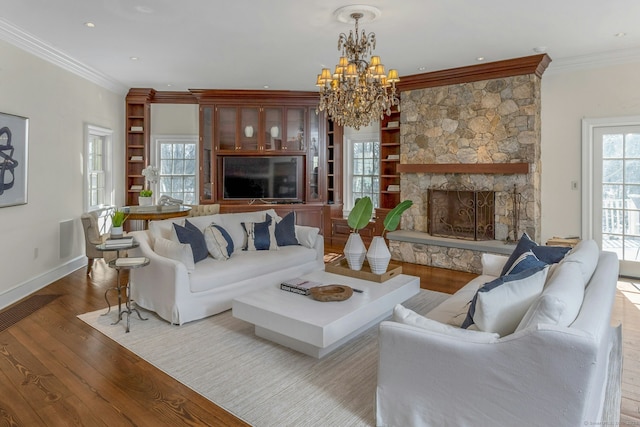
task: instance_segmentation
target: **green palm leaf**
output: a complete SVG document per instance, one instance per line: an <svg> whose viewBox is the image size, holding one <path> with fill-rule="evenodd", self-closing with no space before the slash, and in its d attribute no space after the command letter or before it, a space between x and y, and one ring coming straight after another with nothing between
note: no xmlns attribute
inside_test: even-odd
<svg viewBox="0 0 640 427"><path fill-rule="evenodd" d="M411 200L405 200L393 208L386 216L383 222L384 228L383 233L387 231L394 231L399 225L401 217L405 210L411 207L413 203Z"/></svg>
<svg viewBox="0 0 640 427"><path fill-rule="evenodd" d="M366 196L357 200L347 219L347 222L350 228L356 232L364 227L368 224L371 219L372 214L373 210L373 204L370 197Z"/></svg>

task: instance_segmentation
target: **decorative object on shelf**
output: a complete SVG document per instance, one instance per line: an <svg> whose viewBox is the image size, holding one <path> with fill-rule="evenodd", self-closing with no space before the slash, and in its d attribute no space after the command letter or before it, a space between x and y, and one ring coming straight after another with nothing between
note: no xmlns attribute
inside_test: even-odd
<svg viewBox="0 0 640 427"><path fill-rule="evenodd" d="M386 271L390 261L391 255L384 238L384 233L388 231L394 231L398 227L402 215L406 210L412 206L413 202L410 200L405 200L394 207L385 217L383 223L384 227L381 236L374 236L366 256L367 260L372 272L376 274L382 274Z"/></svg>
<svg viewBox="0 0 640 427"><path fill-rule="evenodd" d="M278 138L279 134L279 130L278 126L272 126L270 130L270 134L272 138Z"/></svg>
<svg viewBox="0 0 640 427"><path fill-rule="evenodd" d="M371 219L373 208L373 204L370 197L366 196L357 200L347 219L347 223L352 231L345 245L344 254L350 268L354 270L360 270L364 262L366 254L366 248L358 231L366 226Z"/></svg>
<svg viewBox="0 0 640 427"><path fill-rule="evenodd" d="M4 113L0 113L0 207L19 205L27 203L27 167L28 163L27 158L28 133L29 119L27 118Z"/></svg>
<svg viewBox="0 0 640 427"><path fill-rule="evenodd" d="M159 169L153 165L149 165L142 170L142 174L145 178L146 182L146 190L152 191L152 185L157 183L159 179ZM152 192L149 195L149 197L152 197ZM149 206L153 204L152 200ZM139 204L142 205L140 202L139 200ZM142 190L141 193L142 196Z"/></svg>
<svg viewBox="0 0 640 427"><path fill-rule="evenodd" d="M139 195L138 200L140 206L148 206L152 205L152 194L153 194L152 190L147 189L145 190L141 190Z"/></svg>
<svg viewBox="0 0 640 427"><path fill-rule="evenodd" d="M327 110L329 118L339 125L358 129L382 118L384 114L391 115L391 107L399 103L395 85L399 78L397 70L391 68L387 76L379 55L373 55L368 59L375 49L376 41L374 32L366 34L365 29L360 35L358 24L361 19L373 20L381 14L380 10L371 6L353 5L340 8L334 12L334 16L340 21L345 23L355 21L355 31L350 31L348 36L341 32L338 41L338 49L343 51L333 74L329 68L323 68L317 79L316 86L319 87L320 101L317 111Z"/></svg>
<svg viewBox="0 0 640 427"><path fill-rule="evenodd" d="M244 133L247 138L249 138L253 137L253 135L254 131L253 126L249 125L244 128Z"/></svg>
<svg viewBox="0 0 640 427"><path fill-rule="evenodd" d="M119 210L115 210L111 215L111 221L112 225L110 233L110 236L113 238L121 237L123 234L123 224L128 216L125 212Z"/></svg>

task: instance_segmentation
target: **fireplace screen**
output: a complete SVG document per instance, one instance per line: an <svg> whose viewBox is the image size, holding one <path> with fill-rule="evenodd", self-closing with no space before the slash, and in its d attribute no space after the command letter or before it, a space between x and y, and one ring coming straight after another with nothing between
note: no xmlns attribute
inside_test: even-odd
<svg viewBox="0 0 640 427"><path fill-rule="evenodd" d="M494 230L495 212L495 193L491 191L436 190L431 188L428 192L428 231L432 236L448 237L469 240L493 240L495 236Z"/></svg>

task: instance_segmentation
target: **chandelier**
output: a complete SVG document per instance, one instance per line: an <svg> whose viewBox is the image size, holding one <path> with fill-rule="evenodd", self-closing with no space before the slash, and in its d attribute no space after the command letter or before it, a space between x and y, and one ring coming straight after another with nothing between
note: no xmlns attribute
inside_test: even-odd
<svg viewBox="0 0 640 427"><path fill-rule="evenodd" d="M348 36L344 33L340 34L338 40L338 50L343 52L332 74L330 68L323 68L317 79L316 84L319 88L320 100L317 111L327 111L329 118L338 125L351 127L358 129L391 113L391 107L399 103L396 93L395 83L399 81L398 71L392 68L386 76L385 69L379 56L373 54L376 44L375 34L372 32L367 35L365 31L359 34L358 22L364 15L360 12L354 12L349 15L355 22L355 31L350 31Z"/></svg>

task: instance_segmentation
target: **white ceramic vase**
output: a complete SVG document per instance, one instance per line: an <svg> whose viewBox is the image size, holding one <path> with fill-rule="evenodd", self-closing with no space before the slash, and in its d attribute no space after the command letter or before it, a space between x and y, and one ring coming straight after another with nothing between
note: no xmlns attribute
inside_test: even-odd
<svg viewBox="0 0 640 427"><path fill-rule="evenodd" d="M249 138L253 137L254 130L252 126L250 125L245 127L244 132L246 137Z"/></svg>
<svg viewBox="0 0 640 427"><path fill-rule="evenodd" d="M111 227L110 236L115 238L124 236L123 235L123 226L120 226L118 227L113 226Z"/></svg>
<svg viewBox="0 0 640 427"><path fill-rule="evenodd" d="M139 206L148 206L152 205L152 196L147 197L139 196L138 199L139 202Z"/></svg>
<svg viewBox="0 0 640 427"><path fill-rule="evenodd" d="M391 258L390 252L383 237L379 236L372 237L373 238L366 257L371 270L375 274L382 274L386 272Z"/></svg>
<svg viewBox="0 0 640 427"><path fill-rule="evenodd" d="M344 250L345 257L350 269L355 270L361 270L366 254L366 249L361 237L358 233L351 233L346 243Z"/></svg>
<svg viewBox="0 0 640 427"><path fill-rule="evenodd" d="M279 128L276 126L272 126L270 130L270 134L272 138L278 138L279 134Z"/></svg>

